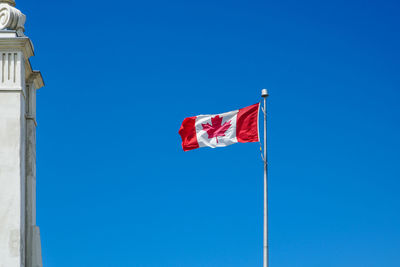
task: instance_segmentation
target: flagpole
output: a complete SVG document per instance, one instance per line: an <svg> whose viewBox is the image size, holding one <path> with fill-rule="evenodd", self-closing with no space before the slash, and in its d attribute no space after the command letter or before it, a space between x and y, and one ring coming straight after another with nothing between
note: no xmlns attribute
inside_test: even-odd
<svg viewBox="0 0 400 267"><path fill-rule="evenodd" d="M263 267L267 267L269 266L269 262L268 258L269 254L268 247L268 172L267 149L267 111L266 100L269 95L267 89L262 89L262 93L261 95L264 99L264 107L263 111L264 115L264 226L263 233L264 231L263 250Z"/></svg>

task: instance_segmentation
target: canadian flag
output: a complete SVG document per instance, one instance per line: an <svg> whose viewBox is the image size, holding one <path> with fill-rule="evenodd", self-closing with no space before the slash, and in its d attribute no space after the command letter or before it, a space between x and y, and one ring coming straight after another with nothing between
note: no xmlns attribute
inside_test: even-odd
<svg viewBox="0 0 400 267"><path fill-rule="evenodd" d="M180 128L179 133L182 139L182 146L184 151L186 151L206 146L214 148L227 146L238 142L242 143L259 141L258 121L259 113L259 103L244 108L220 114L208 115L201 115L185 118Z"/></svg>

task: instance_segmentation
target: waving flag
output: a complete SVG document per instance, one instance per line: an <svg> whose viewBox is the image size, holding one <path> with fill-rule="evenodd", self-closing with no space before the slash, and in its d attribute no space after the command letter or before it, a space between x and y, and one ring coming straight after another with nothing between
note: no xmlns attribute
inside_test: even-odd
<svg viewBox="0 0 400 267"><path fill-rule="evenodd" d="M184 151L186 151L206 146L214 148L227 146L238 142L242 143L259 141L258 121L259 111L259 103L240 109L220 114L208 115L201 115L185 118L180 128L179 133L182 139L182 146Z"/></svg>

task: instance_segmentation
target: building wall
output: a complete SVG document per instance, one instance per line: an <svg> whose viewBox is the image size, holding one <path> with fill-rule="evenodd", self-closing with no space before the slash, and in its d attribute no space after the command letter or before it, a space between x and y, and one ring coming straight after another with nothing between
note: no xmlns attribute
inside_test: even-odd
<svg viewBox="0 0 400 267"><path fill-rule="evenodd" d="M24 209L25 201L23 192L25 189L25 125L25 98L22 91L0 91L0 204L0 267L6 267L23 266L24 264L22 255L24 254L25 218Z"/></svg>

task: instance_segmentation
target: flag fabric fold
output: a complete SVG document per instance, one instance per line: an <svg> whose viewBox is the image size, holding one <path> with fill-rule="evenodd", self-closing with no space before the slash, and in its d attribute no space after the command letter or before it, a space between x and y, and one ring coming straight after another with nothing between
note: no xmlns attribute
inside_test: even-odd
<svg viewBox="0 0 400 267"><path fill-rule="evenodd" d="M184 151L191 150L202 147L222 147L237 143L258 142L259 138L258 121L260 104L258 103L253 105L240 109L220 114L208 115L201 115L185 118L180 128L179 133L182 139L182 147Z"/></svg>

